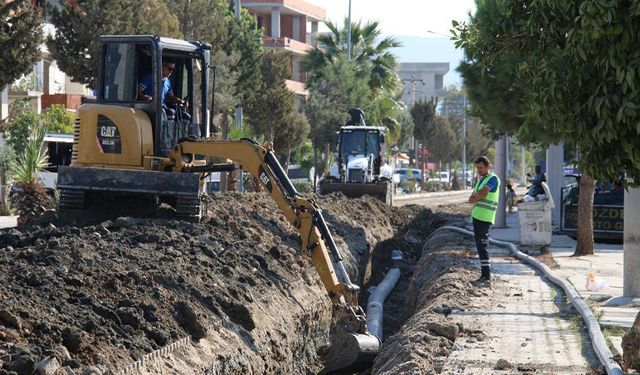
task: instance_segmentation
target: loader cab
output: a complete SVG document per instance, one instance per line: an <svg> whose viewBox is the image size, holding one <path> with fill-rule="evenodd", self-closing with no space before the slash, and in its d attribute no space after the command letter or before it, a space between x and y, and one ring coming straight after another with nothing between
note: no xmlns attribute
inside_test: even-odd
<svg viewBox="0 0 640 375"><path fill-rule="evenodd" d="M382 164L382 158L384 153L385 139L385 130L383 127L363 126L343 126L338 133L338 158L342 159L342 163L347 163L347 159L352 159L358 157L372 158L373 162L374 174L379 174L380 167Z"/></svg>
<svg viewBox="0 0 640 375"><path fill-rule="evenodd" d="M148 35L146 36L103 36L99 37L100 47L100 63L98 67L98 76L96 100L98 104L129 107L142 110L148 117L151 124L153 143L153 156L164 157L170 152L174 144L181 138L206 136L209 132L209 119L207 115L207 98L208 74L211 45L195 41L191 42L174 39ZM186 110L162 101L163 87L163 61L169 61L175 65L168 78L174 95L188 103ZM139 96L139 86L142 81L151 82L150 93L151 100L146 100Z"/></svg>

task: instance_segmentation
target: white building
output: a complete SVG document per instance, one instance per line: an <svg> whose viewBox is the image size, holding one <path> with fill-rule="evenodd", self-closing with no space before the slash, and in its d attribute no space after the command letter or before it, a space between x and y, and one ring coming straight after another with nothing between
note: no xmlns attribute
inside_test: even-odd
<svg viewBox="0 0 640 375"><path fill-rule="evenodd" d="M434 97L442 98L445 94L443 83L443 76L450 71L450 63L400 63L397 70L398 75L403 84L404 90L402 96L402 101L409 106L420 100L428 100Z"/></svg>

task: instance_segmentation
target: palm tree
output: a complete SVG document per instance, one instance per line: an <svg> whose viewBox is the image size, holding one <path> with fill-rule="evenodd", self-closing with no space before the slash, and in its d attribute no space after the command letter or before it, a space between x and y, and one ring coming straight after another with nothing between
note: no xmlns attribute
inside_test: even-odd
<svg viewBox="0 0 640 375"><path fill-rule="evenodd" d="M12 173L14 177L13 182L16 188L12 194L10 199L11 205L15 210L18 215L18 225L26 224L34 218L42 214L43 212L52 207L52 202L39 178L39 173L43 171L47 165L46 152L42 147L45 134L45 127L38 121L34 126L24 148L19 153L17 162L13 165L13 169Z"/></svg>
<svg viewBox="0 0 640 375"><path fill-rule="evenodd" d="M382 33L379 23L374 21L363 25L360 21L352 24L352 57L359 74L367 77L369 86L373 93L380 91L393 92L398 86L398 80L394 70L397 64L396 57L390 52L391 48L401 47L401 43L392 37L386 37L377 42ZM308 73L308 85L322 78L324 68L329 65L335 63L338 57L347 53L348 31L348 20L346 17L342 29L330 21L324 22L331 32L327 34L321 34L317 36L318 44L301 59L301 70Z"/></svg>

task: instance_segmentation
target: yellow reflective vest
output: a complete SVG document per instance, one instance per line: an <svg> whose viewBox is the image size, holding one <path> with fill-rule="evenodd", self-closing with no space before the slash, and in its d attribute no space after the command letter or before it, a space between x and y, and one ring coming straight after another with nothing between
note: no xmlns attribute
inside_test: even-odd
<svg viewBox="0 0 640 375"><path fill-rule="evenodd" d="M486 177L477 181L474 187L474 192L476 193L482 190L490 179L495 176L498 182L498 186L495 192L489 191L486 197L474 204L471 215L475 219L493 224L495 223L495 218L498 205L500 188L501 182L497 175L492 172L490 172Z"/></svg>

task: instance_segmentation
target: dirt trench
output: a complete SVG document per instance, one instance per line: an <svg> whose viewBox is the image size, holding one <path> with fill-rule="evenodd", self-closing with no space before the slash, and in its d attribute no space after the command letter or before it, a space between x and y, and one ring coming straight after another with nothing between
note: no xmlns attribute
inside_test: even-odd
<svg viewBox="0 0 640 375"><path fill-rule="evenodd" d="M371 374L434 374L439 373L447 357L451 352L455 339L460 335L479 336L482 332L468 331L462 326L453 323L446 317L454 310L464 310L468 302L469 296L484 292L470 288L469 281L477 277L477 271L471 266L469 253L465 246L465 240L458 235L446 232L440 232L435 234L423 244L406 290L404 304L404 315L406 319L398 328L394 327L397 331L384 342L371 370Z"/></svg>
<svg viewBox="0 0 640 375"><path fill-rule="evenodd" d="M0 230L0 374L31 374L36 369L65 367L66 374L94 373L186 374L312 374L322 367L317 351L327 344L331 315L331 306L314 268L301 253L298 233L288 224L271 198L265 194L223 194L210 197L207 206L207 219L197 224L173 220L167 210L161 219L123 217L87 225L62 225L54 220L46 220L36 227ZM399 236L416 245L423 234L415 228L427 229L443 220L418 207L391 208L371 198L349 199L339 195L317 198L345 259L345 265L353 280L365 285L375 282L391 248L386 241Z"/></svg>

